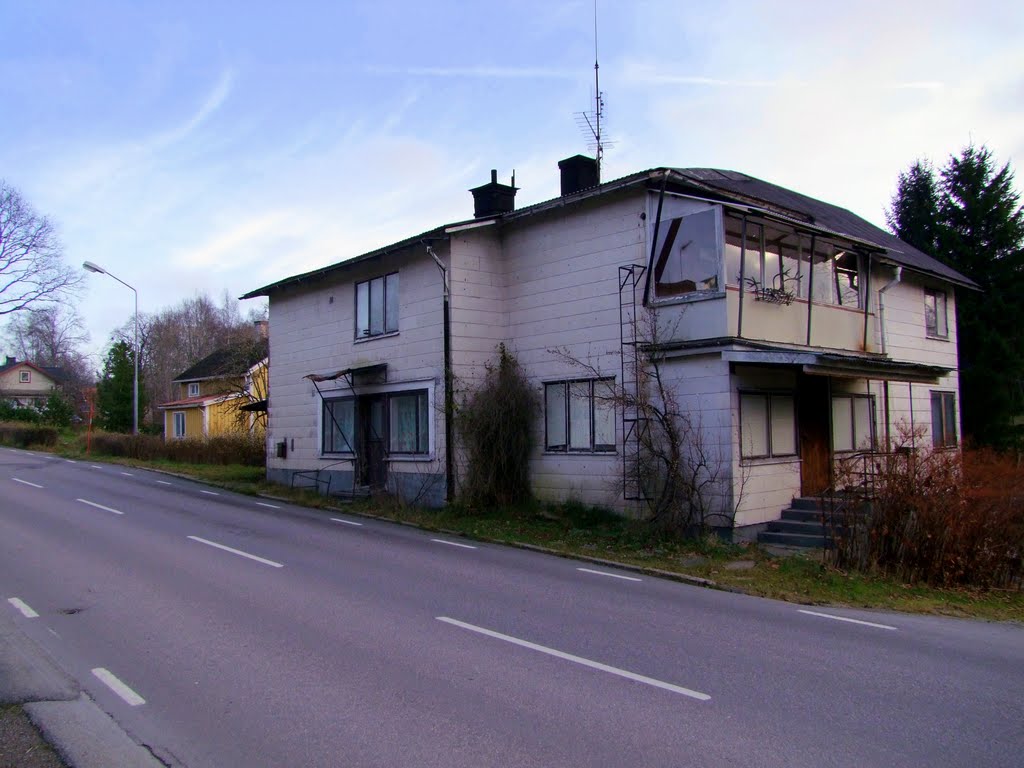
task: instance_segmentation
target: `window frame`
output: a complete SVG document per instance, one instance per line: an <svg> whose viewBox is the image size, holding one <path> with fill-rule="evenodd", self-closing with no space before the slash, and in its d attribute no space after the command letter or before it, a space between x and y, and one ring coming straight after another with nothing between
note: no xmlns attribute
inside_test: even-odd
<svg viewBox="0 0 1024 768"><path fill-rule="evenodd" d="M792 390L754 390L740 389L738 393L739 397L738 406L739 426L740 457L741 461L771 459L790 459L799 458L800 452L796 413L796 392ZM761 397L766 398L766 431L767 453L761 454L747 454L743 426L744 421L743 408L743 400L748 397ZM793 416L792 430L793 451L785 453L776 453L772 445L774 431L773 426L773 415L772 400L784 398L790 400Z"/></svg>
<svg viewBox="0 0 1024 768"><path fill-rule="evenodd" d="M924 288L925 320L925 329L927 337L938 339L949 339L948 307L948 293L944 290L940 289ZM934 324L929 321L929 299L934 299ZM940 296L942 305L941 318L941 324L945 328L944 332L939 331L940 322L939 301Z"/></svg>
<svg viewBox="0 0 1024 768"><path fill-rule="evenodd" d="M192 397L200 397L200 384L197 382L191 382L187 384L187 396L191 398Z"/></svg>
<svg viewBox="0 0 1024 768"><path fill-rule="evenodd" d="M653 265L651 287L651 300L656 303L666 303L695 298L715 298L723 295L723 258L724 250L722 209L719 205L700 210L687 212L676 217L661 220L660 227L664 230ZM682 244L686 237L678 236L687 218L692 222L711 214L711 243L713 250L714 274L698 282L690 277L674 283L663 280L663 275L673 259L682 259L682 252L692 243ZM685 271L681 263L680 270ZM700 245L708 246L706 242Z"/></svg>
<svg viewBox="0 0 1024 768"><path fill-rule="evenodd" d="M399 333L399 308L400 284L398 280L399 273L397 270L354 283L354 339L358 341ZM375 283L381 285L381 331L373 332L375 306L373 300ZM360 328L360 286L366 286L366 328ZM389 302L393 302L391 308L389 313Z"/></svg>
<svg viewBox="0 0 1024 768"><path fill-rule="evenodd" d="M384 433L382 437L387 457L412 458L423 458L432 456L432 421L430 417L431 399L429 387L374 393L363 393L338 397L325 397L321 402L320 456L341 456L354 457L360 452L360 396L378 396L384 399ZM407 397L416 397L416 450L410 451L394 450L392 440L395 431L392 424L392 401ZM333 420L328 416L327 409L335 404L349 402L353 404L353 426L350 450L339 450L333 443L328 447L327 435L332 435ZM421 428L425 428L425 433L421 433Z"/></svg>
<svg viewBox="0 0 1024 768"><path fill-rule="evenodd" d="M932 445L934 449L947 449L959 447L956 402L956 393L952 391L940 390L930 390ZM936 407L937 401L940 405L940 422L937 430L935 421ZM951 408L952 416L950 421L947 407Z"/></svg>
<svg viewBox="0 0 1024 768"><path fill-rule="evenodd" d="M617 432L616 428L618 412L614 399L610 402L613 443L596 443L596 414L595 385L602 384L610 385L614 394L615 377L597 377L547 381L543 382L544 412L544 452L570 455L617 454ZM588 448L572 448L572 427L571 386L585 384L589 387L587 395L589 422L589 440L590 444ZM548 401L550 388L562 388L564 405L563 426L565 439L564 444L551 445Z"/></svg>
<svg viewBox="0 0 1024 768"><path fill-rule="evenodd" d="M174 439L185 439L187 432L187 420L185 411L172 411L172 435ZM180 430L179 427L179 420L180 422Z"/></svg>
<svg viewBox="0 0 1024 768"><path fill-rule="evenodd" d="M19 383L23 384L27 384L31 383L31 370L23 370L19 372Z"/></svg>
<svg viewBox="0 0 1024 768"><path fill-rule="evenodd" d="M868 393L840 393L831 395L831 446L833 453L854 453L866 450L875 450L877 446L876 407L875 395ZM852 443L852 448L838 448L836 444L835 423L835 407L833 402L838 399L845 399L850 400L850 432ZM861 447L857 442L857 416L854 404L857 399L867 401L869 412L869 444L867 448Z"/></svg>

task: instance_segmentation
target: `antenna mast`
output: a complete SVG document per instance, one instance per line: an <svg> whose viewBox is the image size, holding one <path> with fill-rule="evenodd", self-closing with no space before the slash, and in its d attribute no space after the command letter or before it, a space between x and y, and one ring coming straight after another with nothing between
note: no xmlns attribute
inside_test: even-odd
<svg viewBox="0 0 1024 768"><path fill-rule="evenodd" d="M601 167L603 159L604 148L602 143L601 130L601 120L603 109L603 100L599 83L598 42L598 33L597 0L594 0L594 28L595 62L594 66L595 76L595 121L596 125L595 134L595 138L597 147L596 151L596 155L598 178L600 180Z"/></svg>
<svg viewBox="0 0 1024 768"><path fill-rule="evenodd" d="M604 106L603 94L600 89L598 51L598 2L594 0L594 42L595 56L594 71L595 87L593 112L587 111L576 113L577 124L587 137L588 141L588 147L594 151L597 165L597 176L599 182L605 147L610 144L606 142L602 132L602 121Z"/></svg>

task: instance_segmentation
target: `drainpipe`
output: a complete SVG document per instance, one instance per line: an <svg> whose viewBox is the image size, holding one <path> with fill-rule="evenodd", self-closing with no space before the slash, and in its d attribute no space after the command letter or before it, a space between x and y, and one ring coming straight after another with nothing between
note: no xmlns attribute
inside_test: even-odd
<svg viewBox="0 0 1024 768"><path fill-rule="evenodd" d="M446 500L449 504L453 499L454 476L453 453L453 428L452 419L454 411L454 397L452 389L453 381L451 361L450 298L450 288L448 271L441 259L437 256L431 245L426 244L426 251L436 264L441 272L443 284L443 349L445 393L445 438L446 442L445 457L446 491Z"/></svg>
<svg viewBox="0 0 1024 768"><path fill-rule="evenodd" d="M881 347L881 352L884 356L887 352L887 335L885 323L885 312L884 295L888 290L901 282L902 270L902 266L895 267L895 275L888 283L879 290L879 316Z"/></svg>

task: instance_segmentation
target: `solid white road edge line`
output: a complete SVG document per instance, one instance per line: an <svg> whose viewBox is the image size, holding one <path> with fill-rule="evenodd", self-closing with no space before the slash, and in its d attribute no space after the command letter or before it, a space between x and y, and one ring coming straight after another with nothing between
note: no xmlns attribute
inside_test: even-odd
<svg viewBox="0 0 1024 768"><path fill-rule="evenodd" d="M641 578L626 576L602 571L585 568L577 568L578 571L586 573L635 582L642 582Z"/></svg>
<svg viewBox="0 0 1024 768"><path fill-rule="evenodd" d="M798 612L808 615L861 625L893 631L898 631L897 627L839 616L811 611L798 608Z"/></svg>
<svg viewBox="0 0 1024 768"><path fill-rule="evenodd" d="M332 517L330 520L339 523L345 524L347 525L360 527L363 526L363 523Z"/></svg>
<svg viewBox="0 0 1024 768"><path fill-rule="evenodd" d="M460 543L439 539L434 538L430 540L436 543L448 545L450 546L468 549L478 549L474 546Z"/></svg>
<svg viewBox="0 0 1024 768"><path fill-rule="evenodd" d="M123 512L100 504L84 499L79 498L75 500L77 501L96 508L119 515L123 515Z"/></svg>
<svg viewBox="0 0 1024 768"><path fill-rule="evenodd" d="M205 490L204 490L199 491L204 494L215 496L219 496L220 494L216 492Z"/></svg>
<svg viewBox="0 0 1024 768"><path fill-rule="evenodd" d="M145 700L133 690L105 668L95 668L91 670L92 674L111 689L116 694L130 706L138 706L144 704Z"/></svg>
<svg viewBox="0 0 1024 768"><path fill-rule="evenodd" d="M581 657L570 654L481 627L463 622L447 617L434 617L439 621L532 650L601 671L702 701L710 700L710 696L704 693L662 681Z"/></svg>
<svg viewBox="0 0 1024 768"><path fill-rule="evenodd" d="M11 479L16 482L25 485L33 487L41 490L44 486L34 483L20 479L16 477L12 477Z"/></svg>
<svg viewBox="0 0 1024 768"><path fill-rule="evenodd" d="M279 568L283 567L283 564L270 560L236 549L211 541L195 536L189 535L187 538L209 546L223 550L273 567Z"/></svg>
<svg viewBox="0 0 1024 768"><path fill-rule="evenodd" d="M280 507L276 505L271 504L262 502L255 502L257 505L268 508L275 509L280 509Z"/></svg>
<svg viewBox="0 0 1024 768"><path fill-rule="evenodd" d="M8 598L8 602L24 615L27 618L36 618L40 615L24 602L16 597Z"/></svg>

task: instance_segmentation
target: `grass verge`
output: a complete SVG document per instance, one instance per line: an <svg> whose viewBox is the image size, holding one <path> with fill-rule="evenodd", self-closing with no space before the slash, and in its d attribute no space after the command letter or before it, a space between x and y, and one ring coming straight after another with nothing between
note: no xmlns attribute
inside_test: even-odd
<svg viewBox="0 0 1024 768"><path fill-rule="evenodd" d="M706 580L743 593L802 604L844 606L1024 623L1024 590L991 590L941 589L903 583L887 577L841 571L823 562L820 550L779 557L755 545L733 544L714 537L694 541L667 536L643 523L571 502L559 505L537 505L501 510L478 510L455 506L440 510L418 509L385 498L344 505L352 513L414 524L429 530L448 532L484 541L540 547L563 555L610 561L640 568ZM229 490L252 495L267 495L311 508L338 509L339 502L302 489L293 489L265 482L263 467L190 464L161 460L145 461L105 458L101 460L162 471L206 482ZM57 452L79 458L82 452L73 445L59 443Z"/></svg>

